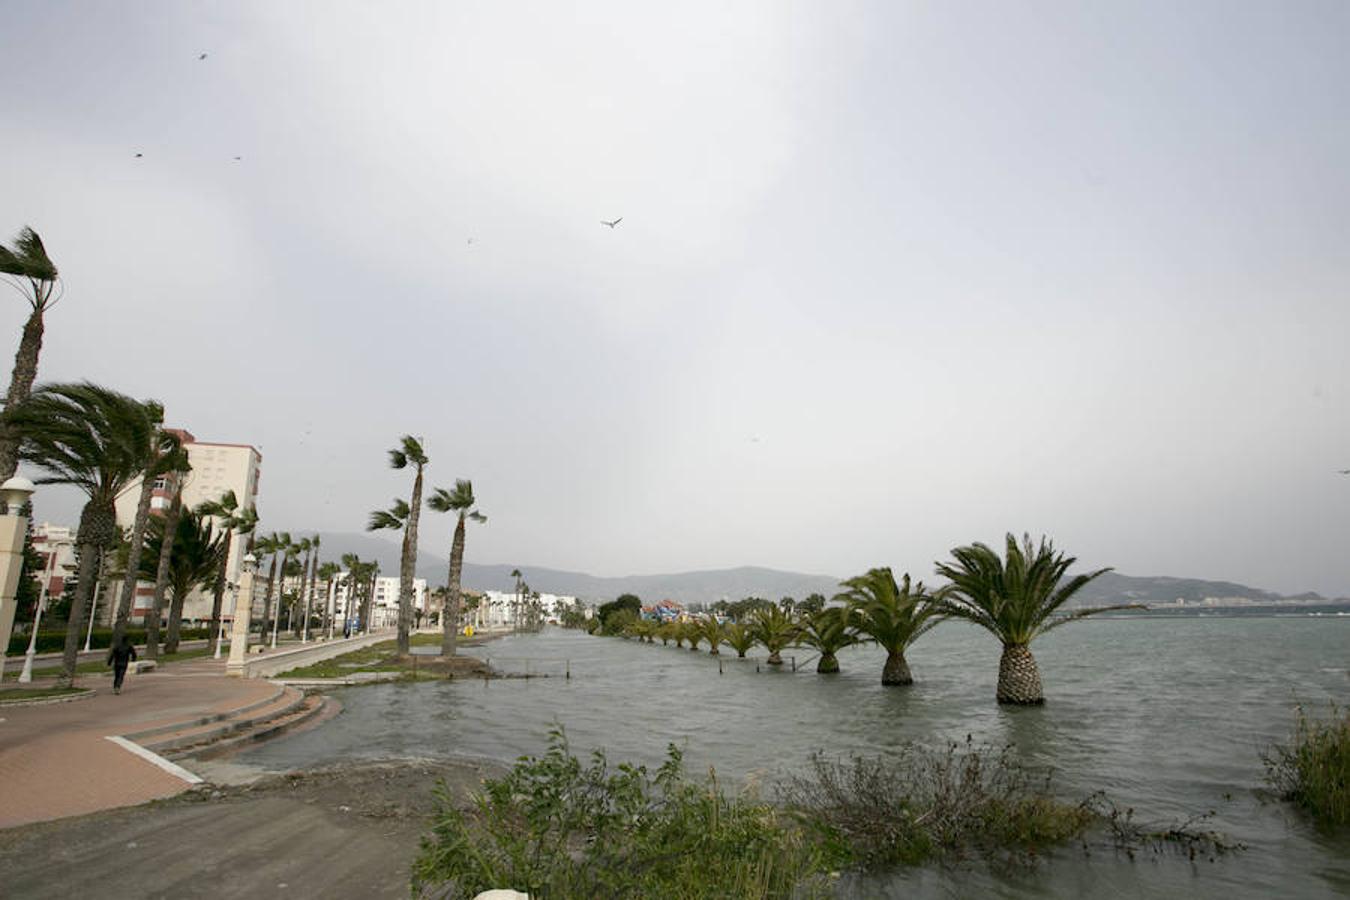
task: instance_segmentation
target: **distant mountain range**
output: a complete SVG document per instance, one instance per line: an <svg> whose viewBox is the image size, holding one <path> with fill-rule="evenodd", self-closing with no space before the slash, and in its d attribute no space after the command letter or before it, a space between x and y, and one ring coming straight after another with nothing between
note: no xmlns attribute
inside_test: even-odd
<svg viewBox="0 0 1350 900"><path fill-rule="evenodd" d="M488 565L465 563L463 578L465 587L481 590L511 591L515 584L510 571L519 567L531 588L543 592L578 596L588 600L609 600L623 593L632 593L649 602L668 598L683 604L758 596L776 600L786 595L800 599L817 592L831 597L838 589L840 579L829 575L799 573L752 566L727 569L664 574L605 577L569 571L510 564ZM1229 582L1159 576L1139 577L1110 572L1092 582L1075 598L1076 604L1090 606L1117 603L1160 604L1183 599L1189 604L1212 598L1260 604L1349 602L1324 598L1314 592L1288 596ZM378 559L382 574L398 575L400 545L366 533L335 533L322 535L324 559L335 559L346 553L354 553L365 560ZM421 551L416 574L433 586L447 583L448 564L445 556Z"/></svg>

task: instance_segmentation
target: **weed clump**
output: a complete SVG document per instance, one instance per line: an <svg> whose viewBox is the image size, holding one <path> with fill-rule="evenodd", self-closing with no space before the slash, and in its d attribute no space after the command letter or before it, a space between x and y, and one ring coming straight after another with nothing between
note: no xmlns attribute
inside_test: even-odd
<svg viewBox="0 0 1350 900"><path fill-rule="evenodd" d="M1301 705L1297 707L1297 718L1294 733L1288 744L1272 746L1263 756L1268 783L1285 799L1293 802L1308 812L1316 823L1325 826L1343 826L1350 823L1350 712L1344 714L1332 703L1329 719L1322 721L1309 718Z"/></svg>
<svg viewBox="0 0 1350 900"><path fill-rule="evenodd" d="M665 762L654 772L629 764L611 766L602 752L594 752L586 765L570 753L563 731L553 730L547 752L540 757L522 757L506 777L486 781L467 810L458 809L446 791L438 791L439 808L413 868L413 889L440 898L471 897L483 890L510 887L536 897L788 898L824 893L823 856L807 835L780 811L748 794L727 798L711 774L705 782L685 779L680 751L671 745Z"/></svg>

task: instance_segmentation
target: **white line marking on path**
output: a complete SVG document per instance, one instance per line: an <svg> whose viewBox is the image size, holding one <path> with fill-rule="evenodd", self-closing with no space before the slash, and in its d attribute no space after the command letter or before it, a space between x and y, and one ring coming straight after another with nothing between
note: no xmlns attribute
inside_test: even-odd
<svg viewBox="0 0 1350 900"><path fill-rule="evenodd" d="M190 784L202 783L202 779L189 771L145 748L121 736L111 735L104 738L110 741L155 765Z"/></svg>

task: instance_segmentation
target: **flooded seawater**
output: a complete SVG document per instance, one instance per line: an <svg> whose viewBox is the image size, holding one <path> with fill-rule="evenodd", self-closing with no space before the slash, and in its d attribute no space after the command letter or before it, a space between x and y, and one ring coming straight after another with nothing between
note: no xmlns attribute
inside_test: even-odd
<svg viewBox="0 0 1350 900"><path fill-rule="evenodd" d="M981 867L926 867L844 885L842 895L862 897L1099 897L1306 898L1350 896L1350 834L1322 835L1291 808L1264 795L1261 749L1290 735L1296 702L1324 715L1329 700L1350 704L1350 617L1206 618L1132 618L1092 619L1051 633L1034 644L1048 700L1042 708L1002 708L994 702L999 646L970 625L947 623L919 641L908 655L917 683L910 688L883 688L879 682L883 653L868 647L841 653L842 675L818 677L809 664L800 671L770 671L723 648L722 665L707 653L548 629L542 634L504 638L470 650L504 671L550 673L548 678L382 685L338 691L345 712L314 731L262 746L239 761L278 769L354 760L417 757L484 757L505 762L543 750L550 725L562 724L576 752L602 746L612 759L659 763L668 742L681 746L692 774L714 765L723 778L779 774L803 767L811 753L882 755L908 741L940 746L950 740L1013 745L1021 759L1056 769L1058 790L1068 800L1100 790L1145 821L1180 820L1213 810L1211 825L1248 848L1214 860L1142 853L1132 860L1109 851L1064 850L1031 872L993 873Z"/></svg>

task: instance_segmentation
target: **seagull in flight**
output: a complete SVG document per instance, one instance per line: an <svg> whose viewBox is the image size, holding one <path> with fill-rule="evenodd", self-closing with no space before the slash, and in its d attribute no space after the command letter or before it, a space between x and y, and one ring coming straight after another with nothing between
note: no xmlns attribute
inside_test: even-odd
<svg viewBox="0 0 1350 900"><path fill-rule="evenodd" d="M208 55L206 52L203 52L199 55L198 60L201 61L206 59Z"/></svg>
<svg viewBox="0 0 1350 900"><path fill-rule="evenodd" d="M1350 475L1350 469L1345 469L1341 470L1338 470L1339 474L1346 475Z"/></svg>
<svg viewBox="0 0 1350 900"><path fill-rule="evenodd" d="M612 229L616 227L624 218L621 216L612 221L601 220L600 224L610 227Z"/></svg>
<svg viewBox="0 0 1350 900"><path fill-rule="evenodd" d="M134 158L143 158L143 153L139 152L138 152L134 154Z"/></svg>

